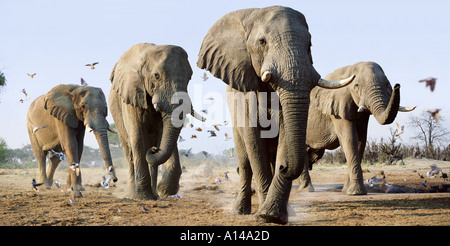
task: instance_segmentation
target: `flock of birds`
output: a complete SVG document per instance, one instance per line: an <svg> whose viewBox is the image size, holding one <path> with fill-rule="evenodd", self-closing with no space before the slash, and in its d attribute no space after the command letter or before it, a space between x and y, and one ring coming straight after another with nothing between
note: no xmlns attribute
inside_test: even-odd
<svg viewBox="0 0 450 246"><path fill-rule="evenodd" d="M429 167L432 169L426 172L426 176L429 178L437 178L440 172L439 178L443 179L441 186L435 185L429 185L427 179L423 182L416 188L411 189L409 188L396 185L389 184L386 180L386 175L385 177L384 171L380 171L369 179L366 180L366 182L371 188L375 184L379 184L383 191L387 193L408 193L410 192L421 193L425 191L424 189L428 189L428 192L432 193L439 192L447 192L448 189L450 189L450 184L447 173L444 173L441 168L437 167L438 166L434 164ZM418 172L417 173L420 179L425 179L424 175ZM407 180L405 177L404 179L405 183ZM382 177L377 177L380 175Z"/></svg>

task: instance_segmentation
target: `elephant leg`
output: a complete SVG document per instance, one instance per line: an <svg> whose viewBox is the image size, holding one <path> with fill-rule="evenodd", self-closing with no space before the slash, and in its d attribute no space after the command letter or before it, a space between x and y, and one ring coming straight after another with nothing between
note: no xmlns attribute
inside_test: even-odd
<svg viewBox="0 0 450 246"><path fill-rule="evenodd" d="M233 133L235 148L239 169L238 173L240 178L240 189L237 196L233 206L233 212L240 214L251 214L251 200L252 192L251 188L252 176L252 171L250 166L250 162L246 151L245 150L245 145L237 129L233 127Z"/></svg>
<svg viewBox="0 0 450 246"><path fill-rule="evenodd" d="M177 146L171 156L168 160L164 165L165 169L164 173L162 174L162 178L157 187L157 194L163 198L164 198L170 195L176 195L179 190L179 183L182 171L181 172L181 168L179 156Z"/></svg>
<svg viewBox="0 0 450 246"><path fill-rule="evenodd" d="M352 195L364 195L368 193L364 186L363 176L361 166L361 160L359 156L358 149L358 137L356 127L354 122L349 121L342 119L333 119L336 130L342 150L344 151L348 166L347 175L346 181L342 190L345 194Z"/></svg>
<svg viewBox="0 0 450 246"><path fill-rule="evenodd" d="M50 189L53 183L53 179L55 171L58 166L60 162L61 161L59 156L55 155L53 155L50 159L49 167L48 167L47 171L48 183L48 187L46 184L46 188Z"/></svg>
<svg viewBox="0 0 450 246"><path fill-rule="evenodd" d="M146 112L130 105L124 104L122 109L124 124L126 126L126 132L128 136L129 145L131 150L134 172L134 182L135 184L133 194L133 198L145 200L157 200L157 195L153 192L151 184L151 178L148 164L146 160L146 152L151 147L146 128L142 122L142 116Z"/></svg>
<svg viewBox="0 0 450 246"><path fill-rule="evenodd" d="M283 178L280 174L280 165L286 163L287 159L286 152L286 147L284 141L285 137L284 132L284 128L281 120L280 122L280 131L279 136L280 142L278 145L276 159L275 173L270 185L265 202L260 206L259 211L255 215L255 219L262 222L271 223L286 224L288 221L288 214L287 209L289 197L292 185L292 181Z"/></svg>
<svg viewBox="0 0 450 246"><path fill-rule="evenodd" d="M324 149L318 149L320 150L313 149L309 149L307 152L308 162L304 162L308 164L309 165L305 165L302 173L298 179L299 185L298 191L301 192L314 192L315 190L310 178L309 171L314 163L322 157L325 151Z"/></svg>
<svg viewBox="0 0 450 246"><path fill-rule="evenodd" d="M288 221L288 214L287 209L289 197L292 185L292 181L284 179L280 174L279 170L281 163L286 163L286 157L285 146L279 146L277 152L275 174L273 178L269 189L267 195L265 202L260 206L259 210L255 215L255 220L267 223L271 223L286 224ZM280 133L281 135L281 128Z"/></svg>
<svg viewBox="0 0 450 246"><path fill-rule="evenodd" d="M46 187L47 188L51 187L51 183L49 183L48 178L46 172L46 153L45 151L37 150L35 151L33 147L33 152L38 163L39 177L39 182L44 184Z"/></svg>

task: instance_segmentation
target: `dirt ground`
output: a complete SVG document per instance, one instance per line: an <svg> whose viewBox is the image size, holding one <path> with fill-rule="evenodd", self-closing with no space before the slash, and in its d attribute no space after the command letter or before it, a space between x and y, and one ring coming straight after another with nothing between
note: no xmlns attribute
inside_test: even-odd
<svg viewBox="0 0 450 246"><path fill-rule="evenodd" d="M253 198L253 210L251 215L233 215L231 209L240 179L233 168L218 168L214 169L204 164L196 168L187 167L181 178L180 199L172 197L156 201L138 201L126 197L127 185L127 169L117 169L119 181L106 189L98 186L106 172L103 168L82 168L83 183L85 190L82 198L77 199L77 203L72 204L69 200L70 192L65 190L61 191L54 186L50 190L40 187L39 192L34 191L31 186L31 179L38 178L37 169L0 169L0 226L32 226L36 225L75 226L202 226L255 226L276 225L254 222L253 215L258 207L256 194ZM398 194L382 193L371 187L367 196L348 196L340 193L347 167L321 164L315 166L311 172L312 181L316 192L298 192L295 182L290 197L290 214L288 226L357 226L361 225L378 226L414 226L418 225L431 226L450 226L450 191L432 193L428 192L431 185L440 185L448 182L441 178L430 178L425 175L431 164L435 164L445 172L450 174L450 162L418 159L407 159L404 165L388 166L384 165L363 167L365 179L369 179L379 171L383 170L389 183L407 187L417 188L426 180L428 187L422 188L425 193L404 193ZM59 168L55 176L61 183L65 183L67 172ZM229 171L230 181L215 182L216 176L224 180L224 171ZM426 178L421 179L417 173L422 173Z"/></svg>

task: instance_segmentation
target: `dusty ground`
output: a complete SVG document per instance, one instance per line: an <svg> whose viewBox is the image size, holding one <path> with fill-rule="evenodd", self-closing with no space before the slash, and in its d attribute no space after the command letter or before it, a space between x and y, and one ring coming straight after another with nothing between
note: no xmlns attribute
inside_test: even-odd
<svg viewBox="0 0 450 246"><path fill-rule="evenodd" d="M188 171L182 174L180 191L181 199L172 198L156 201L137 201L125 197L127 186L127 174L125 169L118 169L119 181L107 189L98 186L105 169L82 168L83 184L86 189L83 193L84 198L79 198L74 205L69 202L69 192L59 190L54 187L50 190L42 188L37 192L31 188L31 178L38 178L37 169L20 170L16 169L0 169L0 225L7 226L55 225L60 226L84 225L95 226L100 225L129 226L172 226L177 225L188 226L229 225L236 226L250 226L268 225L253 221L253 215L233 215L230 210L239 182L234 168L211 170L203 166L195 169L187 167ZM372 189L364 196L348 196L341 193L338 188L343 184L346 167L326 165L316 165L310 174L316 191L309 193L298 193L295 184L290 199L290 221L288 225L375 225L399 225L404 226L427 225L450 225L450 192L430 193L413 193L393 194L379 193ZM367 180L380 170L384 170L388 183L416 188L427 179L428 184L424 191L428 191L429 185L440 185L445 181L441 178L427 178L425 172L430 170L429 165L435 164L450 175L450 162L410 159L405 161L406 165L386 166L369 166L363 168L370 169L363 174ZM221 176L228 169L231 182L214 183L215 177ZM67 172L59 169L54 177L64 184ZM425 178L421 180L416 172L424 174ZM257 209L258 204L253 204L253 214ZM142 207L147 208L148 212L142 212ZM258 199L254 197L253 202L256 203Z"/></svg>

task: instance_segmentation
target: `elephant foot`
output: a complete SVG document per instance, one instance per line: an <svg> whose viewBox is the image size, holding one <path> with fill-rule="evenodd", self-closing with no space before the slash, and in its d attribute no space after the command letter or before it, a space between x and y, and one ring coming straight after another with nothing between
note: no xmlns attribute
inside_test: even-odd
<svg viewBox="0 0 450 246"><path fill-rule="evenodd" d="M134 192L132 199L139 200L158 200L158 196L156 196L150 191L144 191L140 192Z"/></svg>
<svg viewBox="0 0 450 246"><path fill-rule="evenodd" d="M72 190L71 193L71 197L75 199L75 198L79 198L83 197L81 192L77 190Z"/></svg>
<svg viewBox="0 0 450 246"><path fill-rule="evenodd" d="M288 215L287 208L283 209L273 209L269 211L267 210L262 210L256 213L255 216L255 220L259 222L267 223L286 224L288 223Z"/></svg>
<svg viewBox="0 0 450 246"><path fill-rule="evenodd" d="M233 206L232 211L235 214L241 215L250 214L251 212L251 204L249 205L245 202L240 201L242 200L237 200L237 198Z"/></svg>
<svg viewBox="0 0 450 246"><path fill-rule="evenodd" d="M173 184L169 182L163 182L163 180L158 184L157 189L157 193L161 198L165 198L171 195L175 195L178 193L179 189L179 184L177 183Z"/></svg>
<svg viewBox="0 0 450 246"><path fill-rule="evenodd" d="M314 192L315 190L315 189L311 182L310 182L306 185L300 184L300 186L298 188L298 192Z"/></svg>
<svg viewBox="0 0 450 246"><path fill-rule="evenodd" d="M366 195L367 193L367 191L363 183L363 181L359 182L357 182L344 185L342 192L348 195Z"/></svg>

